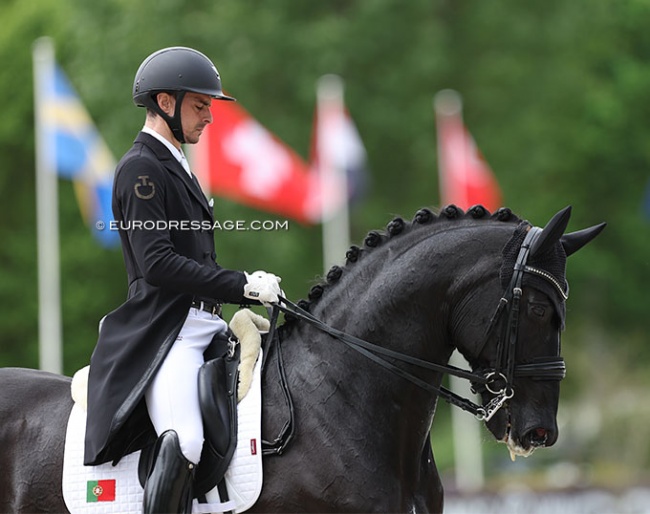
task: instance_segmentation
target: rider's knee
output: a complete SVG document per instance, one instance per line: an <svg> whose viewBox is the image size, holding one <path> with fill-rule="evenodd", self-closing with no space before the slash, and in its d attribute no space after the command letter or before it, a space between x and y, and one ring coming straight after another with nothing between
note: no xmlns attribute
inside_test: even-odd
<svg viewBox="0 0 650 514"><path fill-rule="evenodd" d="M197 465L200 459L203 446L203 437L184 437L180 436L179 439L181 452L187 460Z"/></svg>

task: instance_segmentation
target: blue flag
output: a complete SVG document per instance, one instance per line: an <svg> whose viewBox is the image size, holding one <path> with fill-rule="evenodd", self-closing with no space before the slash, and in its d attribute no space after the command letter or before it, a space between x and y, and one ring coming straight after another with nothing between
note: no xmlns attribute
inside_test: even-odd
<svg viewBox="0 0 650 514"><path fill-rule="evenodd" d="M53 82L43 89L47 92L42 102L46 134L51 144L58 175L73 181L76 195L82 215L86 223L90 226L95 237L105 248L120 245L118 232L109 230L112 217L111 200L115 161L110 151L97 131L85 108L62 70L55 64Z"/></svg>

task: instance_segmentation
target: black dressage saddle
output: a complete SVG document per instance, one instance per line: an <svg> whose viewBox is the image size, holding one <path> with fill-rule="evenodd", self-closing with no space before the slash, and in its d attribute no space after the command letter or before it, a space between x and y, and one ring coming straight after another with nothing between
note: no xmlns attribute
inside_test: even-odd
<svg viewBox="0 0 650 514"><path fill-rule="evenodd" d="M216 486L221 483L235 451L237 442L237 395L238 373L241 351L240 346L234 334L229 331L227 333L217 334L204 354L206 361L199 370L199 397L204 429L204 444L199 465L196 472L194 488L194 496L199 499ZM139 480L143 488L153 463L154 444L142 449L138 467Z"/></svg>

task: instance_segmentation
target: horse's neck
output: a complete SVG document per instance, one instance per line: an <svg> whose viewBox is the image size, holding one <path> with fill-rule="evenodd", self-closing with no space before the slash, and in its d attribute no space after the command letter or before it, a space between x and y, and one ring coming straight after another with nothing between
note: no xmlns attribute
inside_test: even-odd
<svg viewBox="0 0 650 514"><path fill-rule="evenodd" d="M316 382L320 391L313 407L318 409L321 398L327 398L327 405L334 410L342 410L351 431L373 431L374 442L380 447L390 447L394 458L402 458L406 455L418 455L427 440L436 404L434 396L361 354L315 328L301 323L296 342L302 355L297 358L310 368L308 389ZM379 346L432 362L446 363L452 350L446 341L444 288L434 288L435 277L427 276L429 284L425 283L421 272L406 265L400 266L402 272L399 277L384 265L382 274L373 275L363 269L352 270L328 291L313 307L313 313L332 327ZM429 384L439 385L442 377L435 372L419 370L398 362L399 367L410 371Z"/></svg>
<svg viewBox="0 0 650 514"><path fill-rule="evenodd" d="M455 331L459 319L471 312L472 283L480 282L489 270L489 280L494 280L498 247L506 241L505 232L500 242L488 242L488 234L453 229L449 223L443 227L447 234L421 232L399 235L377 248L367 251L359 261L347 266L310 307L314 315L332 327L375 344L418 358L442 364L447 362L458 335ZM321 445L335 448L338 455L363 455L369 466L399 472L401 482L420 484L423 468L434 468L428 447L429 433L437 401L436 396L388 370L316 328L303 322L295 322L282 333L288 338L282 345L286 350L286 367L294 396L299 434L297 445ZM387 359L432 385L439 385L442 378L440 374ZM267 418L276 417L275 409L269 409ZM471 317L473 327L480 325Z"/></svg>
<svg viewBox="0 0 650 514"><path fill-rule="evenodd" d="M337 424L337 430L345 440L344 445L360 444L356 451L367 453L372 446L378 449L371 457L395 464L405 459L411 461L413 457L420 455L427 441L436 405L435 397L342 343L310 326L303 326L292 334L294 341L286 341L282 344L290 353L286 360L295 362L293 372L299 382L294 385L306 394L296 402L305 402L302 410L310 412L318 411L321 418L328 419ZM416 373L429 383L439 384L442 377L432 372ZM373 340L366 334L362 334L366 340ZM318 438L318 433L309 437ZM408 369L404 364L399 366Z"/></svg>
<svg viewBox="0 0 650 514"><path fill-rule="evenodd" d="M326 288L321 298L314 302L312 312L332 327L380 346L428 361L445 364L451 355L458 312L464 312L466 299L472 296L476 283L498 275L499 249L506 239L509 228L501 226L502 235L496 237L483 225L478 228L470 223L459 222L458 226L447 224L446 229L431 233L420 231L398 236L367 252L360 261L346 267L339 280ZM338 365L329 367L329 373L337 374L338 378L350 384L372 378L382 382L387 380L391 385L390 391L386 392L379 388L373 392L377 395L388 394L393 396L383 398L385 405L397 398L408 409L409 399L418 398L411 410L416 410L420 404L432 408L433 402L421 402L418 394L413 394L413 385L366 358L348 351L341 357L344 347L326 335L324 340L319 338L314 329L307 329L309 333L303 336L311 340L323 340L324 347L311 350L324 353L324 358L337 361ZM411 368L401 364L428 383L437 383L441 378L434 373ZM346 374L350 368L348 357L368 375Z"/></svg>

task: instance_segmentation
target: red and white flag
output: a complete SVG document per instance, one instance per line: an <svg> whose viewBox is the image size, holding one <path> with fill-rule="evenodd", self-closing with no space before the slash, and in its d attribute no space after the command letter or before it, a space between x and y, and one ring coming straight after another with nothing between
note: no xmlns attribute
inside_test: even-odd
<svg viewBox="0 0 650 514"><path fill-rule="evenodd" d="M310 158L313 181L309 204L312 219L327 220L347 203L358 199L366 189L367 175L367 155L359 133L343 101L342 82L338 76L328 75L320 80L318 100L314 116Z"/></svg>
<svg viewBox="0 0 650 514"><path fill-rule="evenodd" d="M239 103L214 100L211 109L214 121L206 127L200 141L195 147L193 153L194 161L193 165L205 191L226 197L261 210L283 215L303 223L310 223L314 221L308 213L308 198L312 180L308 165L292 150L255 120Z"/></svg>
<svg viewBox="0 0 650 514"><path fill-rule="evenodd" d="M462 117L462 104L460 96L453 90L444 90L437 94L434 101L438 139L439 174L441 197L441 205L453 204L464 209L480 204L492 212L501 206L501 191L492 171L477 147L472 137L464 125Z"/></svg>
<svg viewBox="0 0 650 514"><path fill-rule="evenodd" d="M311 172L313 176L312 193L309 201L313 219L326 218L342 206L343 202L353 202L363 195L367 187L367 154L357 129L347 109L345 107L339 112L334 111L322 113L319 118L317 108L314 118L310 158ZM331 174L331 168L339 169L339 174Z"/></svg>

